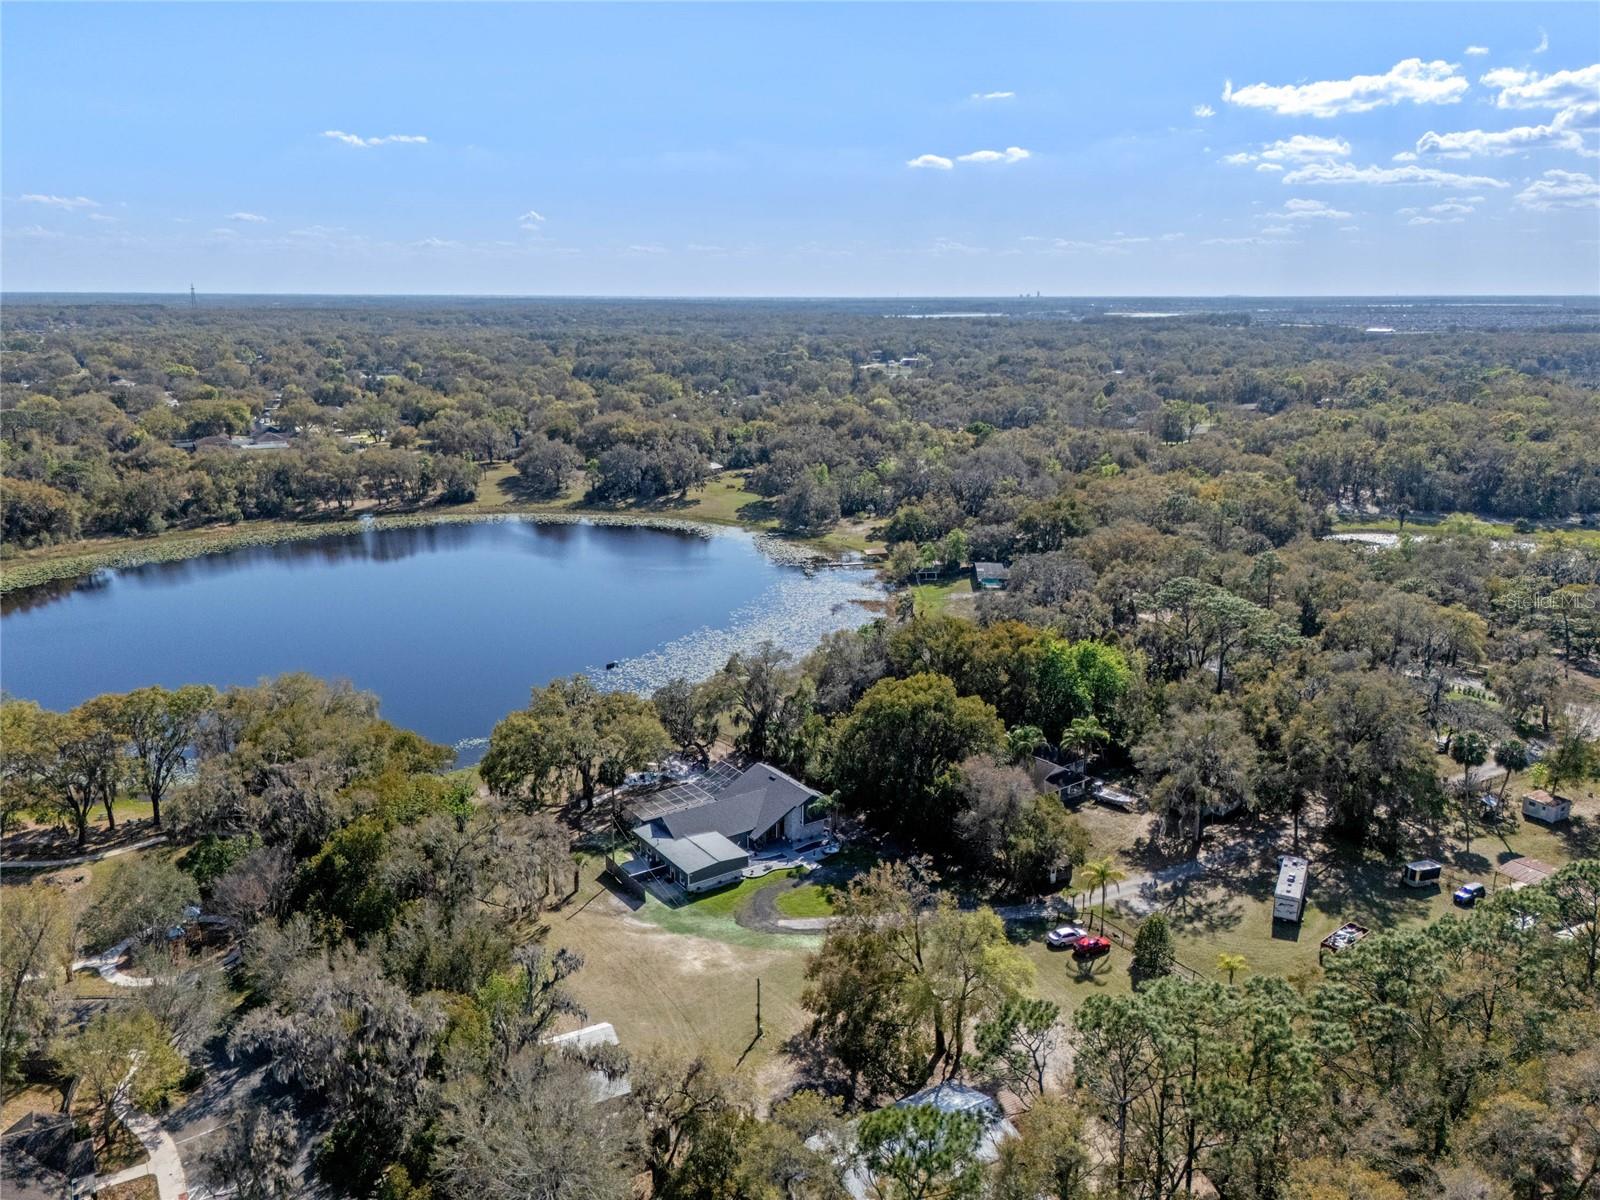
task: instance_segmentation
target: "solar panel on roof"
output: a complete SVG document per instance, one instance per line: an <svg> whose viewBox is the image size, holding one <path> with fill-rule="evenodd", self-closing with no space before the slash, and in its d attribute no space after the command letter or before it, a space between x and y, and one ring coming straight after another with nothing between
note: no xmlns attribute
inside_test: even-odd
<svg viewBox="0 0 1600 1200"><path fill-rule="evenodd" d="M716 764L703 774L673 785L631 804L630 809L637 823L647 822L669 814L711 803L715 796L740 777L742 770L731 763L725 761Z"/></svg>

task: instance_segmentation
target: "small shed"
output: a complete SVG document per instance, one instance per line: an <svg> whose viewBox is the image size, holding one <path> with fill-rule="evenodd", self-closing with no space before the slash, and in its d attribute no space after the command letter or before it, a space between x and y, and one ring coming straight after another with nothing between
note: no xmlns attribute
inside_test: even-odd
<svg viewBox="0 0 1600 1200"><path fill-rule="evenodd" d="M973 567L976 586L982 590L1004 590L1009 580L1010 567L997 562L974 562Z"/></svg>
<svg viewBox="0 0 1600 1200"><path fill-rule="evenodd" d="M1274 896L1273 919L1298 923L1302 918L1309 872L1309 862L1305 858L1286 854L1280 860L1280 868Z"/></svg>
<svg viewBox="0 0 1600 1200"><path fill-rule="evenodd" d="M1402 881L1406 886L1420 888L1436 885L1442 873L1442 865L1433 859L1421 859L1407 863L1402 870Z"/></svg>
<svg viewBox="0 0 1600 1200"><path fill-rule="evenodd" d="M1495 868L1495 872L1513 881L1511 887L1520 887L1540 883L1555 873L1555 867L1540 860L1526 856L1519 856L1497 864Z"/></svg>
<svg viewBox="0 0 1600 1200"><path fill-rule="evenodd" d="M1545 823L1552 824L1570 819L1571 812L1571 799L1556 796L1543 789L1537 789L1524 794L1522 798L1522 816Z"/></svg>
<svg viewBox="0 0 1600 1200"><path fill-rule="evenodd" d="M605 1022L587 1026L571 1032L545 1037L545 1043L590 1064L588 1081L591 1103L600 1104L627 1096L631 1093L631 1082L626 1074L611 1074L592 1063L606 1061L610 1056L605 1048L619 1046L619 1040L612 1024Z"/></svg>

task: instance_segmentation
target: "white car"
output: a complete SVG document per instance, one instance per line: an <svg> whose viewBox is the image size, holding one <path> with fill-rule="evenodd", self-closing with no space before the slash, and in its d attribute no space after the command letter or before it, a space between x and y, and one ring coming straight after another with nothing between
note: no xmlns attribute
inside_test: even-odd
<svg viewBox="0 0 1600 1200"><path fill-rule="evenodd" d="M1071 947L1088 934L1086 929L1074 924L1067 924L1055 928L1049 931L1046 936L1047 946L1053 949L1066 949Z"/></svg>

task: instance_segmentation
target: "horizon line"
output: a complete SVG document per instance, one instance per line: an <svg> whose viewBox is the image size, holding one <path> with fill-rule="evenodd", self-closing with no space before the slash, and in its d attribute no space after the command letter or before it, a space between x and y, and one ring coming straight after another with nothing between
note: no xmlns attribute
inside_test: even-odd
<svg viewBox="0 0 1600 1200"><path fill-rule="evenodd" d="M1600 301L1600 293L1446 291L1424 292L1253 292L1197 293L1161 292L1024 294L1020 293L579 293L534 292L528 293L462 292L225 291L201 292L185 288L175 291L29 288L0 290L0 300L12 297L151 297L188 299L192 296L222 298L435 299L529 300L774 301L892 301L943 300L1013 302L1031 300L1070 301L1101 300L1240 300L1425 299L1486 298Z"/></svg>

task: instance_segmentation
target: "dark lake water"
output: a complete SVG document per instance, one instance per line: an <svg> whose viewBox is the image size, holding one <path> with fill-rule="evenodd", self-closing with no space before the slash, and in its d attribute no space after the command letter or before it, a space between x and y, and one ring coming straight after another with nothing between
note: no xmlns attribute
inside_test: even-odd
<svg viewBox="0 0 1600 1200"><path fill-rule="evenodd" d="M589 670L602 685L647 691L675 673L700 678L717 670L730 652L769 639L802 654L829 630L862 624L873 616L860 603L878 594L866 571L801 569L769 554L748 534L731 531L708 536L638 527L512 521L382 530L253 548L181 561L103 572L74 586L8 596L0 623L0 688L60 710L94 695L152 684L245 684L294 669L350 681L381 696L384 717L462 750L462 761L474 761L496 719L527 703L530 688L557 676Z"/></svg>

